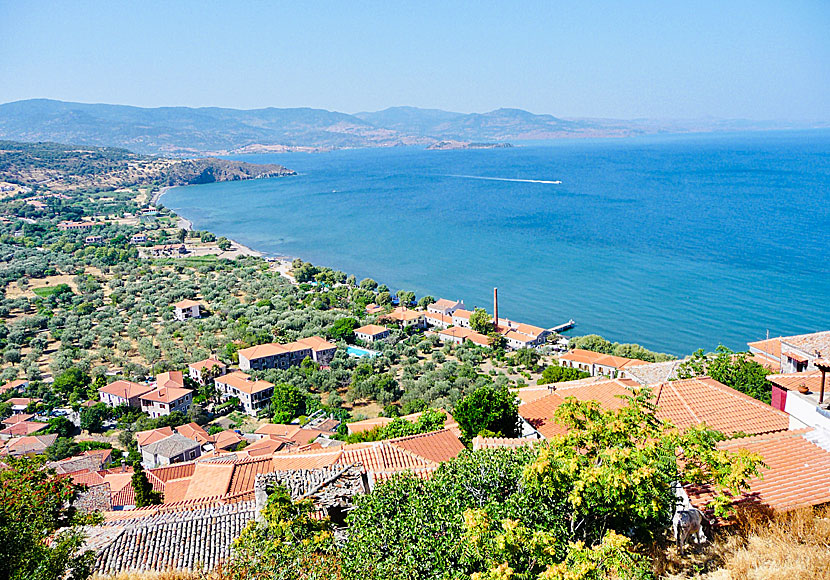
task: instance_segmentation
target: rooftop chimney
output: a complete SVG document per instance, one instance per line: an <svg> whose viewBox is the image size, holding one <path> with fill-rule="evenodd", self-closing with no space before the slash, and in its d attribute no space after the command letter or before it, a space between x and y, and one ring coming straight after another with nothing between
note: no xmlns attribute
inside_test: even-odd
<svg viewBox="0 0 830 580"><path fill-rule="evenodd" d="M499 324L498 307L498 297L497 288L494 287L494 325L497 329Z"/></svg>

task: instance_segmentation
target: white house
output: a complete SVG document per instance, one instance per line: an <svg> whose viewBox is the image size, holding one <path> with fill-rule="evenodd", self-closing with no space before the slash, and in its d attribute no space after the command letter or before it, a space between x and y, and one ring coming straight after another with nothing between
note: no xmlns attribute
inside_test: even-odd
<svg viewBox="0 0 830 580"><path fill-rule="evenodd" d="M159 387L154 390L139 397L141 404L141 410L147 413L153 418L157 418L161 416L165 416L175 411L186 413L191 406L193 395L193 391L189 389L176 387Z"/></svg>
<svg viewBox="0 0 830 580"><path fill-rule="evenodd" d="M390 332L388 328L379 325L369 324L355 329L354 333L357 338L365 342L374 342L380 340L389 336Z"/></svg>
<svg viewBox="0 0 830 580"><path fill-rule="evenodd" d="M235 397L239 399L241 405L246 413L252 416L256 416L258 411L268 407L273 394L274 384L267 381L256 379L247 374L240 371L236 371L216 378L214 382L224 399Z"/></svg>
<svg viewBox="0 0 830 580"><path fill-rule="evenodd" d="M440 299L435 302L427 306L427 312L433 314L452 315L456 310L465 308L463 300L453 301L444 299Z"/></svg>
<svg viewBox="0 0 830 580"><path fill-rule="evenodd" d="M116 407L120 405L127 405L131 407L140 408L141 404L140 397L154 390L154 387L149 385L136 383L124 380L119 380L98 389L100 401L111 407Z"/></svg>
<svg viewBox="0 0 830 580"><path fill-rule="evenodd" d="M174 304L174 317L176 320L183 321L189 318L200 318L201 314L200 309L201 306L199 302L187 299Z"/></svg>
<svg viewBox="0 0 830 580"><path fill-rule="evenodd" d="M224 375L227 371L227 365L215 358L208 358L203 360L188 364L189 377L200 384L205 384L203 377L203 373L207 370L212 370L216 376Z"/></svg>

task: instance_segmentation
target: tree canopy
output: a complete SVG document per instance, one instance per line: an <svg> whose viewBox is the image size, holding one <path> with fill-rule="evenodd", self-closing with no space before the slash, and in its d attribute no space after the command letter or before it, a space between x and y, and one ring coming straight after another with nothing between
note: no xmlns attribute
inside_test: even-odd
<svg viewBox="0 0 830 580"><path fill-rule="evenodd" d="M477 389L465 397L454 407L453 416L458 423L465 438L469 441L483 431L489 432L505 437L512 437L520 435L520 425L518 415L518 406L515 395L506 388L499 388L489 385Z"/></svg>
<svg viewBox="0 0 830 580"><path fill-rule="evenodd" d="M749 352L736 353L721 344L714 353L705 354L702 348L696 351L690 359L680 364L677 371L678 379L683 379L706 375L726 385L768 404L771 402L771 394L772 384L765 378L771 371L750 358Z"/></svg>

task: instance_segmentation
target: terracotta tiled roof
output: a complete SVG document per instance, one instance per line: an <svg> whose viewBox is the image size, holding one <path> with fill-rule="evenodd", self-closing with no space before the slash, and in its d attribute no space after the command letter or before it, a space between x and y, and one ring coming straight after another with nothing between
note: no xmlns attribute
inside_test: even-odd
<svg viewBox="0 0 830 580"><path fill-rule="evenodd" d="M237 354L249 360L249 361L281 354L283 354L290 351L285 345L277 343L267 343L265 344L257 345L239 350Z"/></svg>
<svg viewBox="0 0 830 580"><path fill-rule="evenodd" d="M767 339L748 343L748 346L764 352L774 359L780 359L781 351L781 341L782 337Z"/></svg>
<svg viewBox="0 0 830 580"><path fill-rule="evenodd" d="M760 454L769 469L762 469L762 478L756 478L750 481L750 491L741 498L740 503L760 504L778 511L784 511L805 506L812 506L830 503L830 453L809 439L815 438L816 431L801 430L797 431L786 431L730 440L719 443L720 448L732 451L743 449ZM712 498L712 492L707 486L686 488L695 506L701 507Z"/></svg>
<svg viewBox="0 0 830 580"><path fill-rule="evenodd" d="M464 450L464 446L453 432L447 429L395 439L393 444L421 458L425 458L431 461L439 463L447 461L457 455Z"/></svg>
<svg viewBox="0 0 830 580"><path fill-rule="evenodd" d="M228 493L232 494L253 490L256 477L257 474L272 472L278 470L273 466L271 457L263 457L233 464L233 470L229 485Z"/></svg>
<svg viewBox="0 0 830 580"><path fill-rule="evenodd" d="M766 355L762 355L755 353L751 353L750 359L755 362L769 369L774 372L780 372L781 368L780 360L773 361L769 359Z"/></svg>
<svg viewBox="0 0 830 580"><path fill-rule="evenodd" d="M11 390L15 390L25 386L30 382L21 378L16 380L10 381L1 386L0 387L0 394L4 393Z"/></svg>
<svg viewBox="0 0 830 580"><path fill-rule="evenodd" d="M416 311L403 307L397 307L391 312L382 316L381 318L405 322L417 320L424 316L423 312Z"/></svg>
<svg viewBox="0 0 830 580"><path fill-rule="evenodd" d="M712 378L699 378L666 382L653 387L653 393L657 403L656 417L671 422L676 426L682 428L704 423L709 427L728 434L736 433L757 434L789 429L789 416L785 413L722 384Z"/></svg>
<svg viewBox="0 0 830 580"><path fill-rule="evenodd" d="M517 331L509 330L504 334L506 338L520 342L529 343L536 339L535 338L519 332Z"/></svg>
<svg viewBox="0 0 830 580"><path fill-rule="evenodd" d="M57 438L57 434L49 434L47 435L36 435L26 436L10 440L2 450L2 454L15 455L19 455L33 453L35 454L45 452L46 448L53 444Z"/></svg>
<svg viewBox="0 0 830 580"><path fill-rule="evenodd" d="M199 444L192 440L177 433L175 433L167 437L158 441L149 444L144 447L148 453L167 458L173 458L190 450L199 448Z"/></svg>
<svg viewBox="0 0 830 580"><path fill-rule="evenodd" d="M348 432L351 434L359 433L371 430L375 428L388 425L393 419L386 417L376 417L378 418L373 418L347 423Z"/></svg>
<svg viewBox="0 0 830 580"><path fill-rule="evenodd" d="M273 383L263 380L258 380L251 376L241 371L236 371L216 378L215 382L227 385L240 391L249 394L257 393L274 387Z"/></svg>
<svg viewBox="0 0 830 580"><path fill-rule="evenodd" d="M301 427L299 425L287 424L278 424L266 423L256 429L257 430L253 433L268 436L276 436L288 438L290 439Z"/></svg>
<svg viewBox="0 0 830 580"><path fill-rule="evenodd" d="M8 425L14 425L20 422L27 421L31 420L36 415L25 413L16 413L2 420L2 423Z"/></svg>
<svg viewBox="0 0 830 580"><path fill-rule="evenodd" d="M190 423L179 426L174 429L181 435L197 442L202 445L212 442L213 438L200 426L194 422L190 422Z"/></svg>
<svg viewBox="0 0 830 580"><path fill-rule="evenodd" d="M186 500L224 495L229 492L231 480L236 466L232 464L213 463L207 462L199 462L196 465L184 498Z"/></svg>
<svg viewBox="0 0 830 580"><path fill-rule="evenodd" d="M452 315L447 315L440 313L428 312L424 314L424 315L427 320L431 322L435 322L445 324L452 324Z"/></svg>
<svg viewBox="0 0 830 580"><path fill-rule="evenodd" d="M181 301L174 304L173 307L180 309L188 309L194 306L201 306L200 302L188 299L186 299Z"/></svg>
<svg viewBox="0 0 830 580"><path fill-rule="evenodd" d="M284 448L293 444L293 441L284 439L276 436L265 437L258 441L249 445L242 450L242 453L250 457L256 457L266 455L270 455Z"/></svg>
<svg viewBox="0 0 830 580"><path fill-rule="evenodd" d="M211 368L216 366L222 369L226 368L226 364L214 358L209 358L189 364L188 367L197 370L201 370L205 368Z"/></svg>
<svg viewBox="0 0 830 580"><path fill-rule="evenodd" d="M388 328L379 325L369 324L370 325L365 325L355 329L355 333L365 334L374 336L381 333L388 332Z"/></svg>
<svg viewBox="0 0 830 580"><path fill-rule="evenodd" d="M559 359L586 364L597 364L603 366L612 367L618 369L648 364L646 361L611 355L580 349L575 349L559 357Z"/></svg>
<svg viewBox="0 0 830 580"><path fill-rule="evenodd" d="M148 385L144 385L124 380L119 380L98 389L99 392L113 395L121 398L128 399L135 397L138 397L153 390L154 387Z"/></svg>
<svg viewBox="0 0 830 580"><path fill-rule="evenodd" d="M179 400L193 392L191 389L171 387L161 387L139 397L141 400L165 403L169 404Z"/></svg>
<svg viewBox="0 0 830 580"><path fill-rule="evenodd" d="M309 337L297 340L296 342L307 346L316 352L322 352L334 349L336 349L337 345L318 336Z"/></svg>
<svg viewBox="0 0 830 580"><path fill-rule="evenodd" d="M811 392L818 392L820 389L822 373L819 371L806 371L808 372L767 375L767 380L778 386L788 390L796 390L802 385L806 386ZM830 391L830 379L825 387Z"/></svg>
<svg viewBox="0 0 830 580"><path fill-rule="evenodd" d="M148 430L135 433L136 440L139 447L145 446L165 438L175 433L171 427L163 427L161 428Z"/></svg>
<svg viewBox="0 0 830 580"><path fill-rule="evenodd" d="M728 434L740 432L751 434L762 433L788 429L789 419L787 414L728 387L710 378L697 378L680 381L670 381L652 387L652 394L657 405L656 416L681 428L704 424ZM630 379L616 379L590 383L579 381L571 382L580 384L560 383L556 391L519 407L520 415L530 422L543 436L548 437L564 432L564 428L551 420L556 409L566 397L573 396L581 400L593 400L599 402L604 409L614 410L623 407L626 403L623 397L631 394L631 389L640 385Z"/></svg>
<svg viewBox="0 0 830 580"><path fill-rule="evenodd" d="M18 406L27 406L34 402L39 402L42 400L38 398L14 397L7 400L10 404Z"/></svg>
<svg viewBox="0 0 830 580"><path fill-rule="evenodd" d="M233 430L225 430L213 435L215 449L228 449L240 443L244 439Z"/></svg>
<svg viewBox="0 0 830 580"><path fill-rule="evenodd" d="M182 371L170 371L168 372L159 373L156 378L156 388L167 387L182 388L184 385L184 379Z"/></svg>
<svg viewBox="0 0 830 580"><path fill-rule="evenodd" d="M49 426L47 423L36 422L32 421L22 421L9 426L2 430L0 430L0 434L8 436L24 436L31 435L40 431Z"/></svg>
<svg viewBox="0 0 830 580"><path fill-rule="evenodd" d="M446 299L441 298L437 300L429 306L439 310L444 310L455 307L458 303L457 301L453 301Z"/></svg>
<svg viewBox="0 0 830 580"><path fill-rule="evenodd" d="M459 318L467 320L469 319L472 313L473 312L463 309L457 309L452 313L453 318Z"/></svg>
<svg viewBox="0 0 830 580"><path fill-rule="evenodd" d="M99 485L105 483L103 476L96 471L88 471L80 471L69 474L69 476L74 484L79 485L84 485L88 486Z"/></svg>

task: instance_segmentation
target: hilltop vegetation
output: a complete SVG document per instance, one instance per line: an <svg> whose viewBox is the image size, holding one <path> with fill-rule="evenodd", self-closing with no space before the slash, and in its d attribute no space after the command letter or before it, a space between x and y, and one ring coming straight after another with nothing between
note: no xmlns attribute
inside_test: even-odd
<svg viewBox="0 0 830 580"><path fill-rule="evenodd" d="M289 175L295 172L278 165L254 165L249 163L219 159L199 159L187 160L160 158L140 155L124 149L108 147L70 146L53 143L24 143L0 140L0 181L61 192L88 189L104 190L143 185L181 185Z"/></svg>

